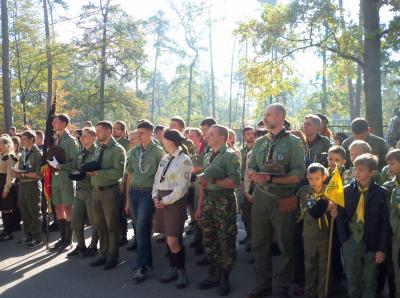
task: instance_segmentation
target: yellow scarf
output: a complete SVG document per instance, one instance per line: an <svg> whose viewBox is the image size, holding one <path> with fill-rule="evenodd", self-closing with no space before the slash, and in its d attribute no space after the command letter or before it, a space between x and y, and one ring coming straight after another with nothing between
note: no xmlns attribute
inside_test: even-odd
<svg viewBox="0 0 400 298"><path fill-rule="evenodd" d="M321 193L313 193L313 195L316 199L316 201L318 201L323 197L324 193L323 192ZM329 227L329 223L326 213L325 213L323 217L327 227ZM320 231L322 228L322 222L321 218L318 218L318 223Z"/></svg>
<svg viewBox="0 0 400 298"><path fill-rule="evenodd" d="M364 224L365 220L365 196L368 191L369 187L369 186L362 188L359 186L358 185L358 190L360 194L360 196L356 212L357 214L357 222L362 221Z"/></svg>

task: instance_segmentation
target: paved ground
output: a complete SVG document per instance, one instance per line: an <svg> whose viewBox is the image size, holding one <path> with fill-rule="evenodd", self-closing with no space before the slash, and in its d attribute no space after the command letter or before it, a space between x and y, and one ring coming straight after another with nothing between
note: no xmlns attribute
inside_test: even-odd
<svg viewBox="0 0 400 298"><path fill-rule="evenodd" d="M124 262L117 268L110 271L105 271L99 268L92 268L88 266L92 259L78 257L67 259L65 254L57 254L46 251L44 246L32 251L25 247L19 247L15 245L16 241L22 237L22 233L17 231L14 235L14 240L6 242L0 242L0 297L8 297L85 297L144 297L216 297L215 290L201 291L196 288L197 283L205 277L207 272L205 267L199 267L194 263L202 257L194 256L192 249L188 248L191 237L186 238L185 241L188 253L187 258L187 269L190 281L189 287L182 290L176 290L172 284L160 284L158 280L163 272L167 269L167 259L164 255L165 251L165 245L153 242L154 269L150 274L146 282L139 285L134 285L131 280L131 270L135 263L136 252L127 252L125 247L120 249L121 258ZM243 297L254 285L254 275L248 262L250 255L244 251L244 246L239 246L237 263L232 274L232 293L229 297ZM239 228L238 239L244 237L244 231ZM52 242L56 241L57 233L51 233ZM88 237L90 227L85 231ZM132 235L131 229L128 236Z"/></svg>

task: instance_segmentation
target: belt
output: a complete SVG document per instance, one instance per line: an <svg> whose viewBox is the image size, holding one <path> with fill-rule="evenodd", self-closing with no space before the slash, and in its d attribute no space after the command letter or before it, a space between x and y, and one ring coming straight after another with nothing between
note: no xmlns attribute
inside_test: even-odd
<svg viewBox="0 0 400 298"><path fill-rule="evenodd" d="M172 193L174 191L172 190L158 190L158 197L161 198L162 198Z"/></svg>
<svg viewBox="0 0 400 298"><path fill-rule="evenodd" d="M103 191L119 186L119 183L116 183L116 184L101 186L95 187L96 191Z"/></svg>
<svg viewBox="0 0 400 298"><path fill-rule="evenodd" d="M137 191L148 192L152 192L152 188L132 188L133 191Z"/></svg>
<svg viewBox="0 0 400 298"><path fill-rule="evenodd" d="M234 189L230 189L216 190L209 190L205 189L203 190L204 194L209 195L213 194L217 195L224 194L232 194L234 193Z"/></svg>

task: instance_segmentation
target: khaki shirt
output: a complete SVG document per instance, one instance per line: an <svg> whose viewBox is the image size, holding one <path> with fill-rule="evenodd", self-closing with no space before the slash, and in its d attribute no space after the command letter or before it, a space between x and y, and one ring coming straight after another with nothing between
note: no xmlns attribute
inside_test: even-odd
<svg viewBox="0 0 400 298"><path fill-rule="evenodd" d="M303 178L306 170L304 158L305 154L303 143L299 138L283 130L279 134L282 136L275 140L270 139L268 135L263 136L257 139L252 149L252 153L248 162L248 169L259 172L267 160L268 151L271 149L273 142L275 144L270 155L272 155L272 159L277 161L284 167L286 175L298 176L300 179ZM289 188L294 190L296 185L281 185L267 182L262 184L258 182L257 187L261 187L265 189Z"/></svg>
<svg viewBox="0 0 400 298"><path fill-rule="evenodd" d="M205 157L203 162L203 166L204 170L211 165L215 167L223 170L226 174L226 178L233 180L238 187L240 183L240 161L238 156L234 150L229 148L225 143L219 150L219 154L210 162L210 159L214 152L213 148L207 153ZM206 190L224 190L227 188L223 188L215 184L207 183Z"/></svg>
<svg viewBox="0 0 400 298"><path fill-rule="evenodd" d="M128 174L132 175L131 188L146 189L152 190L154 182L154 178L161 160L164 155L163 150L153 139L148 148L145 149L141 146L136 146L130 150L130 154L128 157L127 166L126 170Z"/></svg>
<svg viewBox="0 0 400 298"><path fill-rule="evenodd" d="M396 241L400 242L400 181L396 180L396 178L394 178L390 181L385 183L383 186L388 189L389 198L388 199L389 203L389 207L390 223L393 233L393 237L394 237Z"/></svg>
<svg viewBox="0 0 400 298"><path fill-rule="evenodd" d="M18 169L24 169L28 171L30 173L35 173L39 176L41 177L41 171L42 151L35 145L34 144L29 152L27 148L24 148L21 154L20 158L18 162ZM21 177L20 180L22 182L35 181L39 179L34 179L26 177Z"/></svg>
<svg viewBox="0 0 400 298"><path fill-rule="evenodd" d="M166 154L161 160L155 176L152 193L152 198L158 198L158 190L172 190L172 193L162 198L162 202L166 205L172 204L182 198L186 193L190 185L190 180L192 169L192 164L191 160L189 156L183 153L179 149L171 156L170 154ZM161 183L164 171L165 175L163 180ZM168 169L165 173L165 169L168 165ZM169 163L169 162L173 156L173 160Z"/></svg>
<svg viewBox="0 0 400 298"><path fill-rule="evenodd" d="M71 170L73 170L76 164L76 159L79 152L79 145L76 139L68 133L64 132L58 142L58 146L60 147L64 150L65 154L65 163L64 163L60 165L61 169L61 172L68 172L68 175Z"/></svg>
<svg viewBox="0 0 400 298"><path fill-rule="evenodd" d="M130 143L129 140L125 137L123 137L121 138L115 140L126 150L124 151L127 151L129 150Z"/></svg>
<svg viewBox="0 0 400 298"><path fill-rule="evenodd" d="M95 176L91 176L91 182L93 187L107 186L112 185L119 183L123 176L126 162L126 157L124 148L112 137L109 142L105 146L102 157L102 160L100 168ZM102 145L99 145L95 150L94 156L97 161L102 149Z"/></svg>
<svg viewBox="0 0 400 298"><path fill-rule="evenodd" d="M77 170L81 169L84 164L95 160L95 153L97 146L95 143L93 146L88 149L82 148L78 155L76 159L76 168ZM91 178L88 174L84 179L80 181L76 181L77 188L91 188Z"/></svg>

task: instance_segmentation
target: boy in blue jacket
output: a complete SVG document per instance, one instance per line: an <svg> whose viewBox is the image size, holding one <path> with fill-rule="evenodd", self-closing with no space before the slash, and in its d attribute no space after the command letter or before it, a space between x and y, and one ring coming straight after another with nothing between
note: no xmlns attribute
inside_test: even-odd
<svg viewBox="0 0 400 298"><path fill-rule="evenodd" d="M378 158L370 153L359 155L354 161L354 180L344 188L345 204L344 208L338 207L338 215L336 219L336 225L340 242L342 244L347 282L348 293L350 298L375 298L377 283L377 268L385 259L388 248L390 235L389 218L387 199L387 190L374 182L373 178L378 168Z"/></svg>

